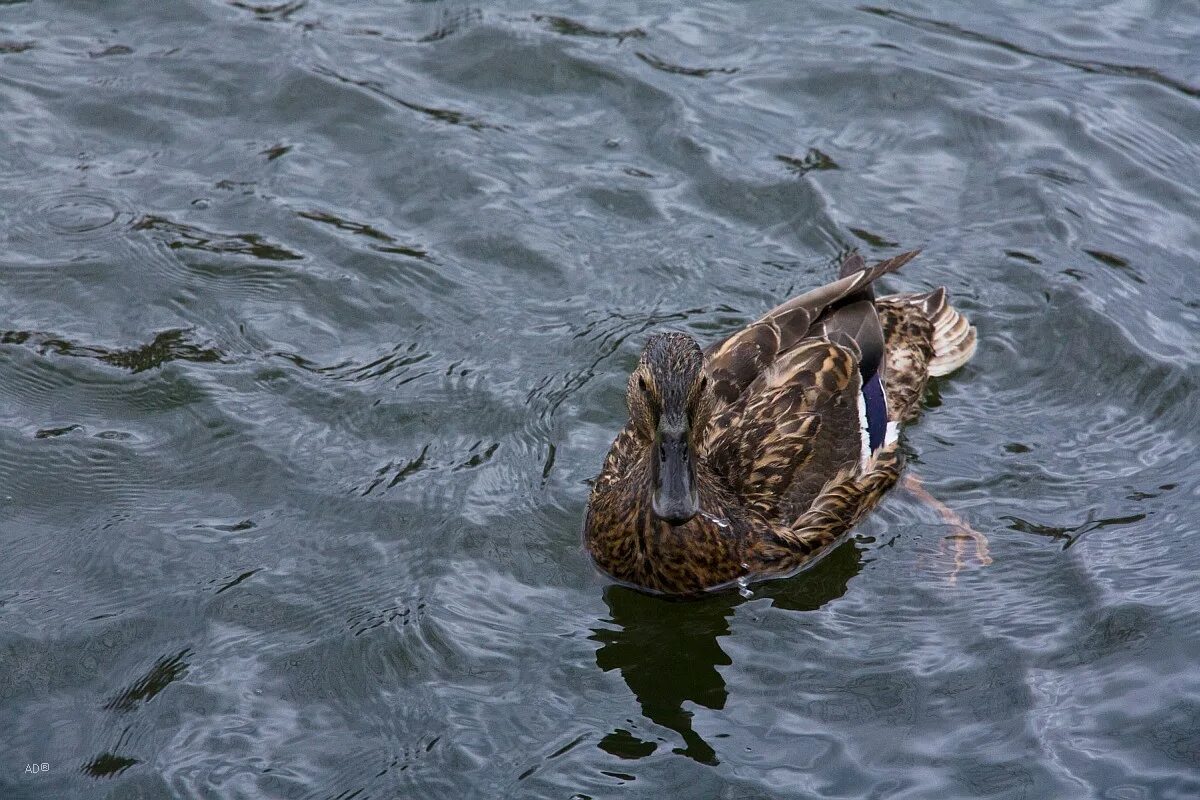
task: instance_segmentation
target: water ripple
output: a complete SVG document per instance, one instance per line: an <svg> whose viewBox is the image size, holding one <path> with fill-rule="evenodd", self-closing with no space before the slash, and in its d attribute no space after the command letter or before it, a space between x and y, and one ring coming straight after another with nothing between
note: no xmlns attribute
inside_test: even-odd
<svg viewBox="0 0 1200 800"><path fill-rule="evenodd" d="M355 79L341 74L332 68L318 66L313 68L316 74L335 80L342 83L359 87L398 106L423 115L433 120L452 125L461 125L475 131L491 130L504 130L503 126L491 123L464 111L437 107L423 104L402 98L378 81L367 79Z"/></svg>
<svg viewBox="0 0 1200 800"><path fill-rule="evenodd" d="M217 348L203 346L191 340L191 331L177 329L159 332L152 340L142 345L128 348L111 348L74 342L50 333L31 331L0 331L0 345L17 345L29 348L40 354L94 359L105 364L137 373L160 368L173 361L184 361L202 363L216 363L225 359Z"/></svg>
<svg viewBox="0 0 1200 800"><path fill-rule="evenodd" d="M647 32L640 28L630 28L618 30L611 30L590 26L577 20L562 16L539 14L534 14L531 19L545 24L548 29L561 35L604 39L613 39L622 44L627 39L643 39L647 37Z"/></svg>
<svg viewBox="0 0 1200 800"><path fill-rule="evenodd" d="M109 195L83 188L46 192L33 192L24 196L19 213L7 219L7 234L26 246L40 245L48 240L60 239L77 247L123 235L136 224L136 214L127 201L116 195Z"/></svg>
<svg viewBox="0 0 1200 800"><path fill-rule="evenodd" d="M267 261L294 261L303 259L304 255L290 250L282 245L273 243L257 233L245 233L229 234L207 231L196 226L176 222L164 217L153 215L145 215L136 220L132 228L137 231L147 231L163 238L169 248L175 250L192 250L216 254L228 254L243 255Z"/></svg>
<svg viewBox="0 0 1200 800"><path fill-rule="evenodd" d="M1087 73L1096 73L1150 81L1163 85L1190 97L1200 97L1200 88L1163 74L1156 69L1137 65L1107 63L1102 61L1080 59L1026 48L1001 38L986 35L955 24L910 14L896 10L862 5L859 10L872 14L900 21L907 24L991 45L1013 53L1053 62Z"/></svg>

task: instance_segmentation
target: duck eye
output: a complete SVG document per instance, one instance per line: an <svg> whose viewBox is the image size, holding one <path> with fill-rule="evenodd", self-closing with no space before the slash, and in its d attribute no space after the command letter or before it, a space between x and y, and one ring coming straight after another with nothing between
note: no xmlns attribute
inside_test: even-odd
<svg viewBox="0 0 1200 800"><path fill-rule="evenodd" d="M701 375L699 382L699 387L701 391L705 390L708 385L708 379L706 375Z"/></svg>
<svg viewBox="0 0 1200 800"><path fill-rule="evenodd" d="M638 384L641 391L645 392L649 392L649 387L647 382L644 376L640 375L638 377Z"/></svg>

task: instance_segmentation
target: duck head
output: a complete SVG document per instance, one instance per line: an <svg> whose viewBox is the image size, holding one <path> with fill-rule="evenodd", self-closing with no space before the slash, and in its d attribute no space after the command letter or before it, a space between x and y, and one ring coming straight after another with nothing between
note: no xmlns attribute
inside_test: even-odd
<svg viewBox="0 0 1200 800"><path fill-rule="evenodd" d="M700 511L697 475L700 441L708 420L711 403L701 350L695 340L684 333L656 333L647 342L637 366L630 376L627 391L627 404L636 434L649 455L653 514L671 525L683 525Z"/></svg>

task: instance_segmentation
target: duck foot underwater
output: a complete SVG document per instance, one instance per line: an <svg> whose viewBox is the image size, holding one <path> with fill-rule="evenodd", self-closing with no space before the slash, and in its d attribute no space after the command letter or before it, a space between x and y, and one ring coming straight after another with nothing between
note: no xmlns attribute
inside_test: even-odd
<svg viewBox="0 0 1200 800"><path fill-rule="evenodd" d="M584 529L585 545L598 567L617 581L649 591L674 595L692 595L752 580L787 576L809 565L844 537L897 481L904 466L897 439L900 426L916 417L928 377L947 375L968 362L976 347L976 329L947 302L945 289L875 298L873 282L914 259L917 250L868 266L856 252L843 259L837 280L794 298L704 351L692 337L675 331L651 335L626 386L629 421L615 439L590 495Z"/></svg>
<svg viewBox="0 0 1200 800"><path fill-rule="evenodd" d="M953 531L942 538L938 549L940 557L948 556L947 549L952 550L953 568L947 578L947 583L952 586L956 585L958 575L967 565L968 561L972 561L980 567L992 565L993 561L989 549L989 542L986 535L974 529L956 512L947 506L926 490L920 478L912 473L905 473L902 483L904 489L937 512L942 521ZM968 542L972 545L973 553L968 557Z"/></svg>

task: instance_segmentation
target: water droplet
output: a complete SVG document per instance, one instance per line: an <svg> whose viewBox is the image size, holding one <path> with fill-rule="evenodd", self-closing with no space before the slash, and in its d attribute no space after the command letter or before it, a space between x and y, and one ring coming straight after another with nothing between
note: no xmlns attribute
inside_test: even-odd
<svg viewBox="0 0 1200 800"><path fill-rule="evenodd" d="M726 529L730 527L730 523L727 519L705 512L701 511L700 516L707 520L716 524L720 529Z"/></svg>
<svg viewBox="0 0 1200 800"><path fill-rule="evenodd" d="M748 588L749 580L744 576L737 579L738 591L740 596L746 599L752 597L754 593Z"/></svg>

